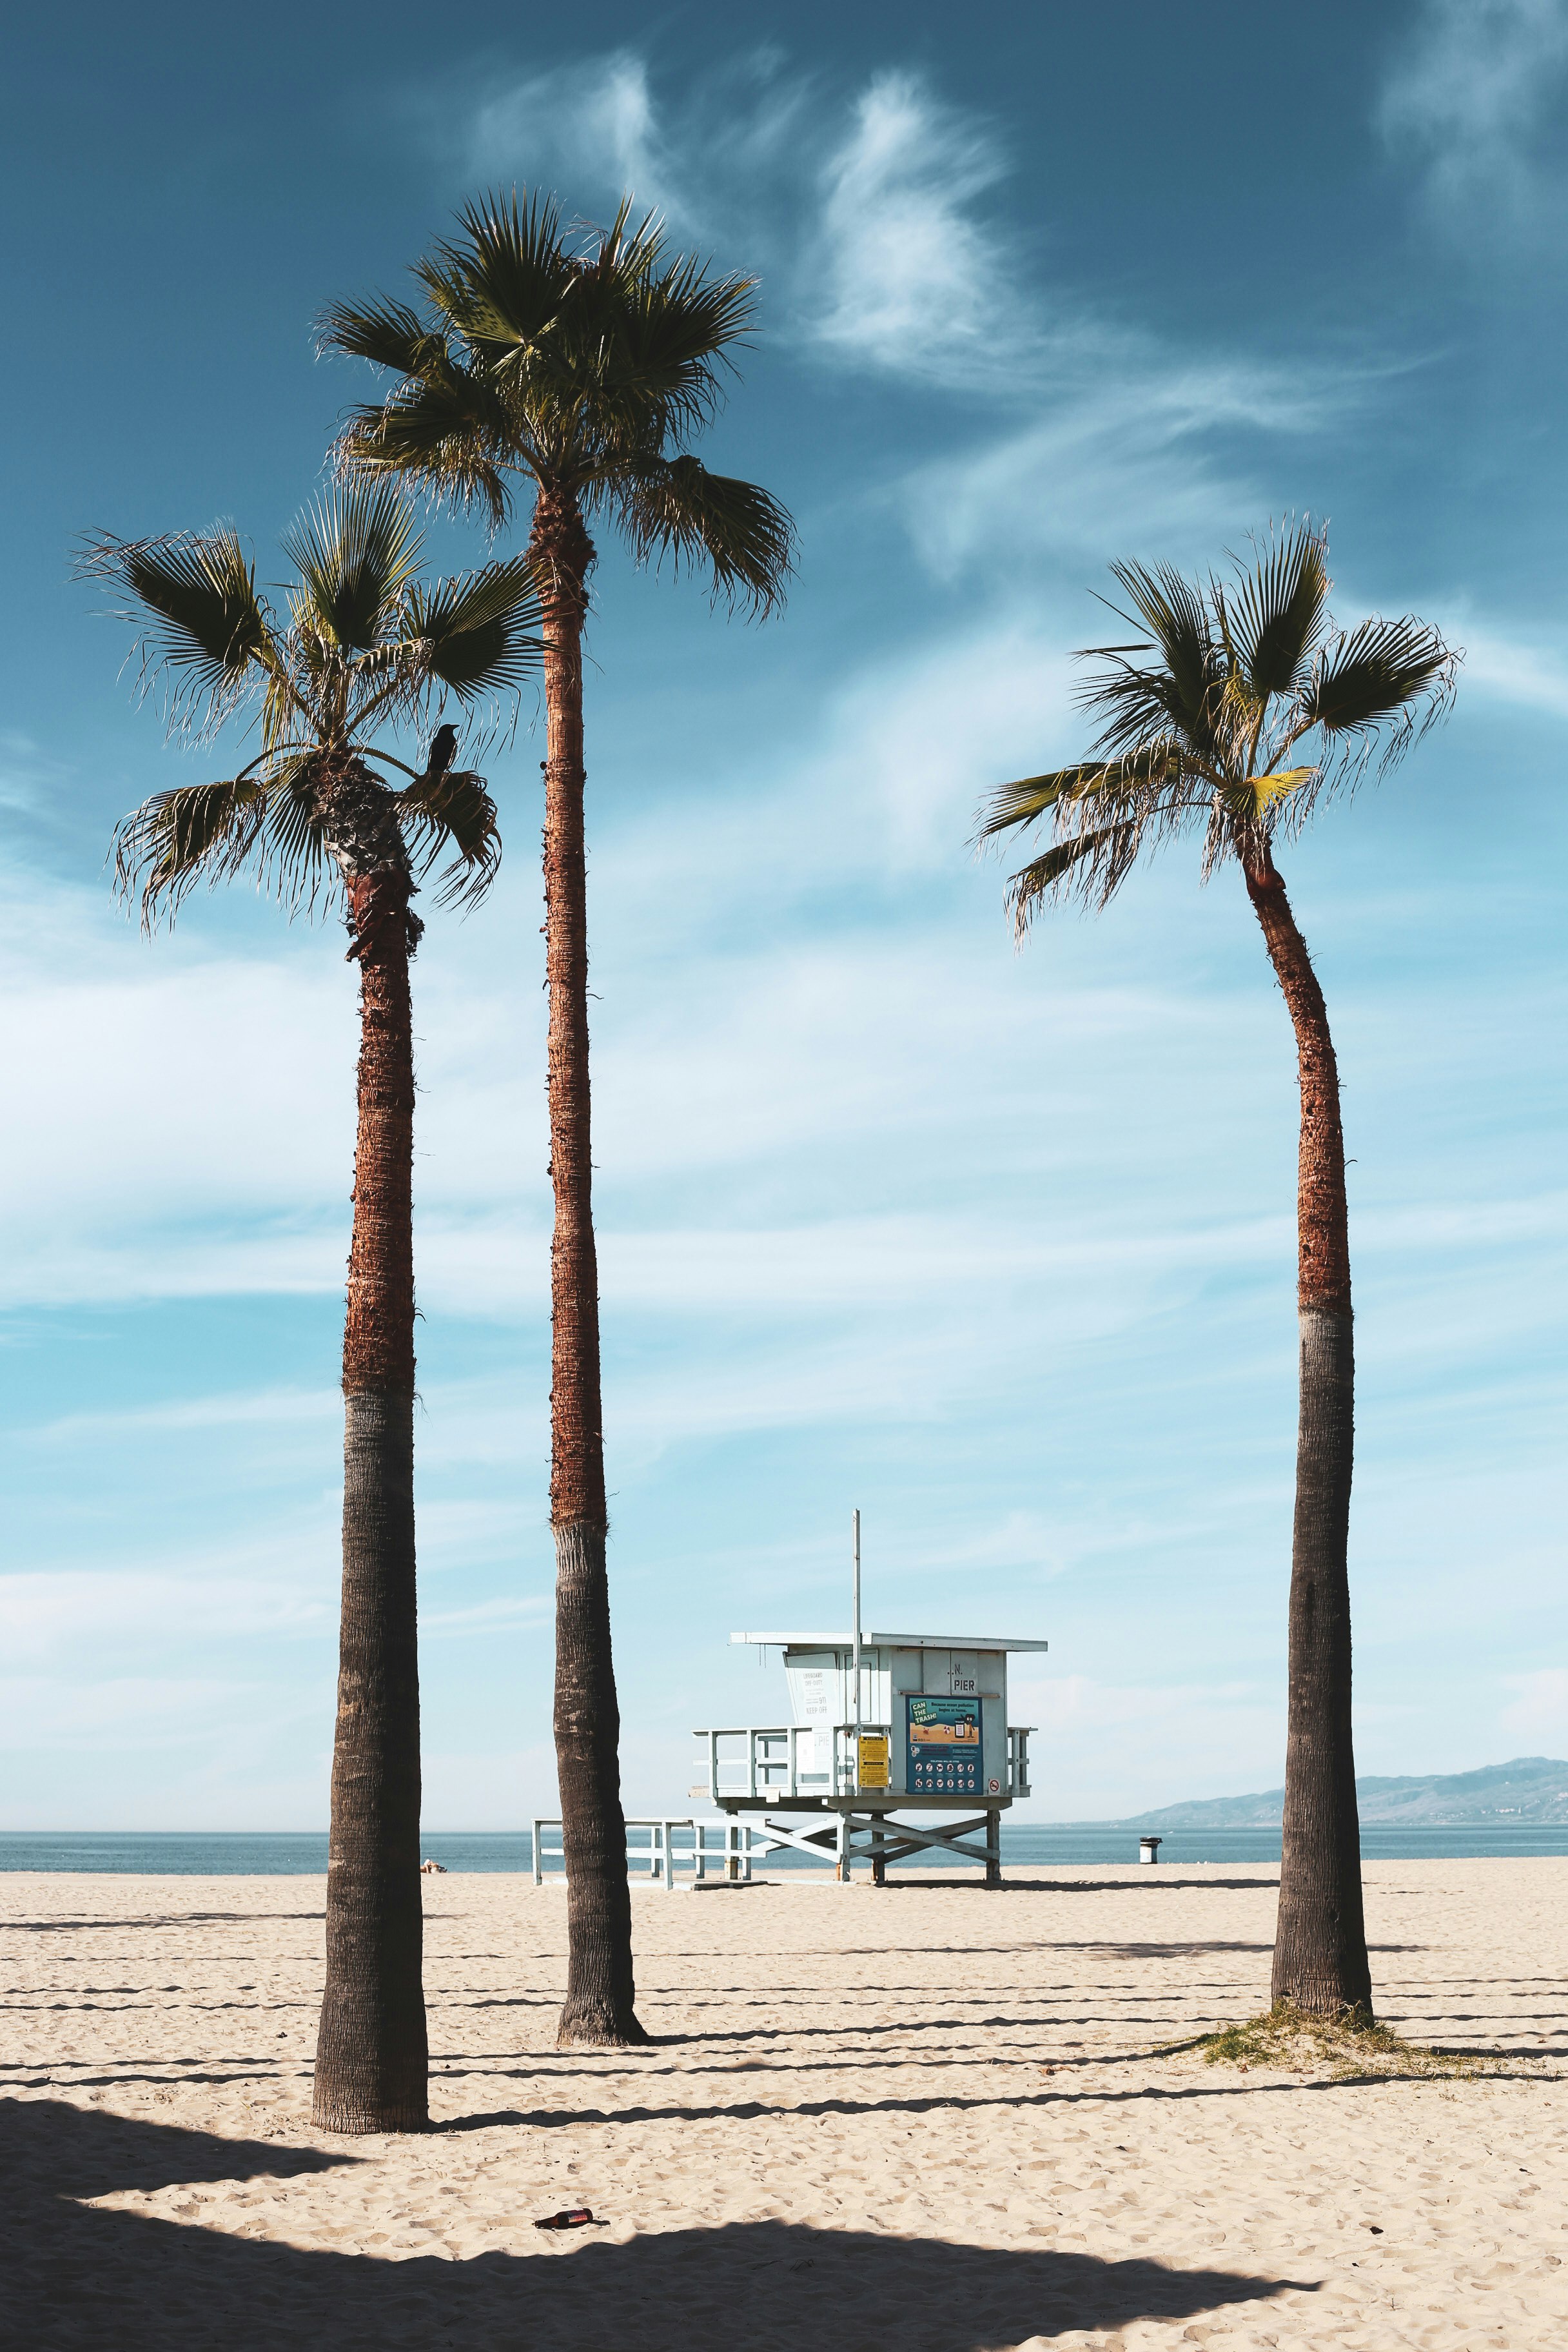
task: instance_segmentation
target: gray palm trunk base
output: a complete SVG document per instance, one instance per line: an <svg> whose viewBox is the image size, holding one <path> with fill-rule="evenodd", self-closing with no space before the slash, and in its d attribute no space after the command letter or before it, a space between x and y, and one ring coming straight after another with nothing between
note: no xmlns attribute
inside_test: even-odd
<svg viewBox="0 0 1568 2352"><path fill-rule="evenodd" d="M618 1763L619 1718L612 1661L605 1530L579 1522L554 1528L557 1564L557 1641L554 1715L569 1925L568 1985L557 2034L560 2044L635 2045L648 2038L636 2018L626 1841Z"/></svg>
<svg viewBox="0 0 1568 2352"><path fill-rule="evenodd" d="M1353 1322L1351 1315L1303 1305L1300 1312L1300 1418L1289 1619L1288 1739L1279 1909L1273 1968L1273 1998L1321 2014L1373 2006L1364 1927L1352 1724L1352 1667L1347 1547L1353 1450Z"/></svg>
<svg viewBox="0 0 1568 2352"><path fill-rule="evenodd" d="M327 1906L327 1969L317 2049L313 2123L320 2128L347 2133L422 2129L427 2123L427 2043L422 1982L423 1895L419 1869L420 1808L412 1391L345 1395L342 1626Z"/></svg>

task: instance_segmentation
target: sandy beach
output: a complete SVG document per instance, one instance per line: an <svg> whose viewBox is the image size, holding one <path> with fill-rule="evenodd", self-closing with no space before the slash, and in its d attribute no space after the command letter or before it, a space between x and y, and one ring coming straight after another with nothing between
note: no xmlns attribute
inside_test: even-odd
<svg viewBox="0 0 1568 2352"><path fill-rule="evenodd" d="M0 2341L32 2347L814 2347L814 2352L975 2352L1026 2347L1481 2347L1556 2352L1568 2344L1568 1861L1389 1863L1368 1867L1368 1913L1381 2013L1409 2038L1489 2056L1495 2069L1471 2079L1348 2080L1207 2064L1163 2047L1266 2005L1276 1877L1268 1868L1040 1871L1000 1892L910 1880L883 1891L794 1878L731 1893L636 1895L639 2011L655 2043L637 2053L557 2054L551 2040L563 1972L564 1899L513 1876L448 1876L426 1882L434 2131L425 2138L336 2141L309 2128L309 2074L321 1966L321 1881L12 1874L0 1881L6 1984L3 2160L7 2252ZM533 2218L584 2202L605 2226L552 2238Z"/></svg>

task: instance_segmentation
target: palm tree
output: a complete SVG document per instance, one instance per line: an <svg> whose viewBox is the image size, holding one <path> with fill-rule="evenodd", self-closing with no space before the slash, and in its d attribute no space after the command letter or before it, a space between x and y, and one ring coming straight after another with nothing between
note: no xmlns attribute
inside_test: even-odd
<svg viewBox="0 0 1568 2352"><path fill-rule="evenodd" d="M1273 1969L1273 1998L1318 2013L1371 2010L1352 1731L1352 1665L1347 1551L1352 1449L1352 1319L1344 1160L1337 1069L1322 993L1273 857L1276 840L1297 832L1320 801L1394 761L1450 703L1458 654L1419 619L1366 619L1346 633L1331 622L1326 536L1305 522L1264 538L1229 580L1190 581L1168 566L1113 565L1139 642L1085 650L1108 664L1084 684L1079 705L1100 725L1089 757L1076 765L1000 786L984 813L983 838L1050 816L1055 844L1010 878L1008 900L1020 936L1044 901L1073 895L1103 908L1142 855L1180 835L1201 838L1203 877L1228 859L1238 865L1296 1033L1300 1100L1299 1173L1299 1434L1289 1611L1288 1734L1279 1916ZM1286 764L1310 748L1313 764Z"/></svg>
<svg viewBox="0 0 1568 2352"><path fill-rule="evenodd" d="M302 517L283 542L296 571L283 622L257 590L252 567L233 528L131 542L105 536L90 543L81 567L124 593L121 615L140 627L144 669L169 680L171 724L209 737L247 706L259 719L260 750L232 779L156 793L120 824L115 866L121 893L139 897L145 928L174 915L199 878L215 885L248 869L295 908L325 898L342 903L362 997L357 1129L342 1376L345 1407L341 1639L326 1913L326 1977L317 2049L313 2121L346 2134L421 2129L428 2120L418 1840L420 1792L413 1448L415 1368L411 1186L415 1097L408 963L423 928L410 900L438 859L437 902L474 903L489 887L500 856L495 808L481 776L452 766L458 730L441 724L418 775L372 739L376 726L421 721L445 692L462 709L514 693L539 657L538 607L529 567L520 559L427 586L417 577L421 545L405 497L390 485L328 499ZM412 778L395 790L384 769Z"/></svg>
<svg viewBox="0 0 1568 2352"><path fill-rule="evenodd" d="M458 235L416 265L424 310L391 301L334 306L321 322L321 347L367 359L399 379L383 402L354 410L339 444L343 468L356 478L400 478L504 526L520 482L533 491L529 551L542 602L547 730L544 822L550 1168L554 1192L551 1515L557 1564L554 1727L568 1888L569 1970L558 2042L618 2046L645 2041L636 2011L608 1592L596 1258L592 1219L582 640L596 551L587 524L606 518L637 557L705 569L716 595L762 614L780 602L793 551L790 519L763 489L709 472L684 446L717 410L731 352L753 323L755 282L672 256L652 216L634 227L626 204L608 230L569 240L554 200L512 194L466 208Z"/></svg>

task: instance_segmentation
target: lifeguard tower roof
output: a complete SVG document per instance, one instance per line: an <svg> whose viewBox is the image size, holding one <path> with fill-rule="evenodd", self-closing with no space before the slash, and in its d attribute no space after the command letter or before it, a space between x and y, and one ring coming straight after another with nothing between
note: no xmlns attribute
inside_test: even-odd
<svg viewBox="0 0 1568 2352"><path fill-rule="evenodd" d="M864 1648L926 1649L967 1652L1047 1653L1049 1642L993 1636L960 1636L864 1631L860 1638ZM854 1645L852 1633L734 1632L729 1636L731 1644L812 1649L849 1649Z"/></svg>

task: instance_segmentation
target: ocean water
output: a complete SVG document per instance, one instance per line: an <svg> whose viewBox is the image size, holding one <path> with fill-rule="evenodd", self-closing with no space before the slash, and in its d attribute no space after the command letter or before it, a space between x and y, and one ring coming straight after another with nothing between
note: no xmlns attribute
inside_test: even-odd
<svg viewBox="0 0 1568 2352"><path fill-rule="evenodd" d="M0 1870L201 1876L323 1874L327 1866L326 1833L125 1832L0 1832ZM1568 1825L1486 1827L1468 1825L1363 1829L1363 1853L1366 1860L1568 1856ZM1004 1868L1036 1871L1062 1865L1121 1866L1138 1864L1138 1831L1091 1823L1003 1826ZM485 1833L429 1831L422 1838L422 1853L454 1873L523 1873L531 1867L531 1839L526 1832ZM1163 1833L1159 1867L1201 1864L1277 1864L1281 1855L1279 1832L1237 1829ZM785 1849L759 1864L769 1872L819 1867ZM900 1869L953 1866L935 1853L924 1863L895 1865Z"/></svg>

